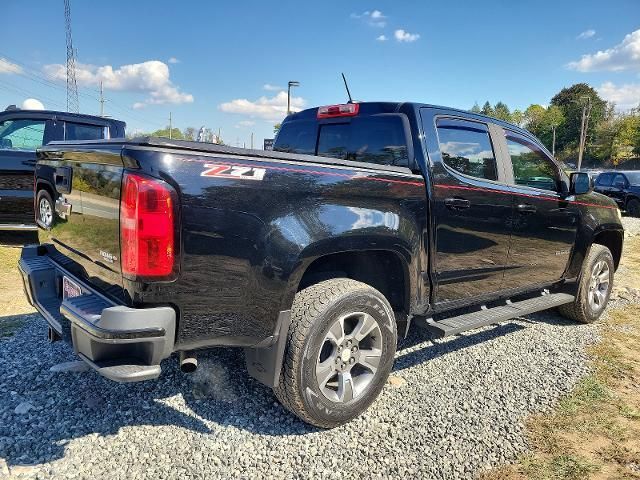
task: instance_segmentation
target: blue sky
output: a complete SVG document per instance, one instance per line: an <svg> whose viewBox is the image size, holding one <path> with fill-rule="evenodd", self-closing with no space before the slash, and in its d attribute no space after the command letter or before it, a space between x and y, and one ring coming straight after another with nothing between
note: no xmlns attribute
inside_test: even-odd
<svg viewBox="0 0 640 480"><path fill-rule="evenodd" d="M322 2L279 1L191 2L138 0L102 2L71 0L74 45L78 51L81 112L98 113L98 81L105 83L106 113L127 122L129 130L149 131L166 126L171 111L175 126L220 128L226 144L248 144L252 131L259 146L286 109L286 94L281 93L290 79L302 83L294 92L294 107L298 108L342 102L346 99L339 72L346 72L354 98L361 100L405 100L469 108L475 103L504 101L512 108L524 108L532 103L546 104L559 89L577 82L588 82L622 109L640 104L640 2L636 0L520 2L516 1L454 2L366 0L330 0ZM0 108L34 97L50 109L65 109L64 65L66 52L62 0L2 0L3 24L0 35Z"/></svg>

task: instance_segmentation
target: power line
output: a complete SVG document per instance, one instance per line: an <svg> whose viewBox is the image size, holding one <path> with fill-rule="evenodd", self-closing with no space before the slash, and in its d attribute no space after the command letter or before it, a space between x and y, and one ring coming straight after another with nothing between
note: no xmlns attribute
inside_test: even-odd
<svg viewBox="0 0 640 480"><path fill-rule="evenodd" d="M60 79L46 74L41 74L37 71L32 69L26 65L10 56L0 52L0 56L5 58L21 67L23 71L18 74L44 86L55 89L63 93L67 89L59 83ZM118 103L110 98L109 103L111 107L139 122L163 128L166 126L163 123L147 118L131 108ZM85 92L79 91L79 95L83 97L99 103L100 99L95 96ZM39 95L41 98L45 99L45 96ZM59 105L59 102L50 102ZM60 109L64 110L64 106ZM39 96L37 95L30 95L31 96Z"/></svg>

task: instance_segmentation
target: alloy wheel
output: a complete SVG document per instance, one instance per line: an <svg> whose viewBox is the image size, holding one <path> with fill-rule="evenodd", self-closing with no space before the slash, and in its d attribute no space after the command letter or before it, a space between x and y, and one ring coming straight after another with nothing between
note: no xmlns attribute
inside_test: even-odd
<svg viewBox="0 0 640 480"><path fill-rule="evenodd" d="M382 356L382 337L379 325L370 314L362 312L353 312L338 318L332 325L325 337L319 353L316 365L316 377L320 390L325 397L334 402L345 403L357 398L364 392L374 379Z"/></svg>

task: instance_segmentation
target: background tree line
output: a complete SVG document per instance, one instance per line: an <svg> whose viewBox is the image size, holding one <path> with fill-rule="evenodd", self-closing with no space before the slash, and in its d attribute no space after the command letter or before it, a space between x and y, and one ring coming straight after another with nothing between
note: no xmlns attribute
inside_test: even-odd
<svg viewBox="0 0 640 480"><path fill-rule="evenodd" d="M492 106L488 101L481 107L476 103L470 111L480 113L521 126L537 136L558 159L575 167L577 162L583 109L586 102L591 101L591 113L589 117L583 163L583 167L602 167L619 165L635 159L640 160L640 98L639 107L624 113L616 113L612 103L604 101L592 87L585 83L580 83L563 89L554 96L547 107L537 104L533 104L523 111L517 109L511 110L504 102L499 102Z"/></svg>
<svg viewBox="0 0 640 480"><path fill-rule="evenodd" d="M126 135L128 138L149 136L170 138L178 140L188 140L193 141L197 140L200 128L188 127L181 130L177 127L171 128L171 135L169 126L149 133L137 131ZM209 143L216 143L214 144L224 145L223 139L210 128L205 128L203 134L203 141Z"/></svg>

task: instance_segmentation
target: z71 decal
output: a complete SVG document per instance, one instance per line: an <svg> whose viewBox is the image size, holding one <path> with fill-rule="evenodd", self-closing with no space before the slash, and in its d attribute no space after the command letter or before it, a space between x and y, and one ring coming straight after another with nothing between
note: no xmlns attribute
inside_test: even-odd
<svg viewBox="0 0 640 480"><path fill-rule="evenodd" d="M235 166L212 164L205 164L206 170L200 174L201 176L222 178L234 179L255 180L262 181L267 169L244 166Z"/></svg>

